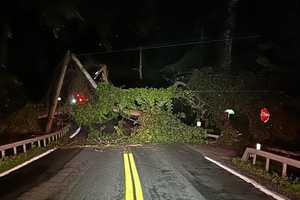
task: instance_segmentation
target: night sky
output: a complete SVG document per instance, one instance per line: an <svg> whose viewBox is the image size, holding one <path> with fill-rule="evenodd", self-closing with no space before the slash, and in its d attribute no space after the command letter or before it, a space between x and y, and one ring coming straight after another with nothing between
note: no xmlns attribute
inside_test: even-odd
<svg viewBox="0 0 300 200"><path fill-rule="evenodd" d="M86 53L101 52L146 46L194 41L223 39L223 34L226 27L225 22L228 16L227 8L229 2L225 0L171 1L145 0L141 1L102 1L92 0L88 1L72 0L53 1L37 0L33 1L19 0L17 1L7 1L2 3L0 9L1 16L0 57L1 68L17 75L29 90L42 96L44 90L48 87L55 67L68 49L77 54ZM235 9L235 27L233 33L233 38L253 36L259 36L254 40L248 40L238 41L233 53L242 60L249 59L248 65L253 62L246 54L256 56L261 53L268 58L271 63L290 70L292 74L299 69L300 41L300 30L299 26L300 4L299 0L280 1L254 0L240 0ZM153 58L148 65L148 70L160 68L171 63L176 63L190 48L173 51L165 50L159 50L155 53L162 55L158 57L149 55L148 59ZM95 57L91 60L103 61L112 66L120 54L109 58ZM262 53L256 47L260 45L272 46ZM133 81L133 79L122 77L123 81ZM81 60L87 60L92 58L82 57ZM130 65L135 65L134 61L129 61ZM217 49L223 44L218 44Z"/></svg>

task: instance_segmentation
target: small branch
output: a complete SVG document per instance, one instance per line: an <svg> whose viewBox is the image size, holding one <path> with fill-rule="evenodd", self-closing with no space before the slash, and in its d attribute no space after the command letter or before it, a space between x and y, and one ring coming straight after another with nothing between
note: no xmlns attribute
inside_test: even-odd
<svg viewBox="0 0 300 200"><path fill-rule="evenodd" d="M173 84L177 87L180 86L185 86L183 87L187 86L187 84L183 82L179 81L177 81Z"/></svg>

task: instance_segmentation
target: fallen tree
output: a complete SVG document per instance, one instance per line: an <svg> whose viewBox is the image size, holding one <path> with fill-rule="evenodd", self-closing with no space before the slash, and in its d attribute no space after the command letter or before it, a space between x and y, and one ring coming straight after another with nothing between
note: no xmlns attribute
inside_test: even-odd
<svg viewBox="0 0 300 200"><path fill-rule="evenodd" d="M178 89L175 85L168 88L138 88L122 89L106 83L102 83L97 86L96 100L85 105L74 108L73 113L78 124L88 127L91 131L91 136L101 142L113 142L120 141L128 143L200 143L205 142L206 130L198 127L189 126L181 122L173 112L173 100L179 98L189 98L192 93L186 90ZM105 133L102 125L114 119L120 119L118 123L114 126L114 131L110 134ZM132 121L130 134L128 128L123 121Z"/></svg>

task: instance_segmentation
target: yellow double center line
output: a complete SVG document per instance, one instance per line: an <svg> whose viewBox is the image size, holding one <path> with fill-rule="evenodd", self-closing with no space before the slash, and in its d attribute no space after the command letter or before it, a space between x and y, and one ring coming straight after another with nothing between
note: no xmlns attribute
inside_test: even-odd
<svg viewBox="0 0 300 200"><path fill-rule="evenodd" d="M125 200L143 200L143 196L142 189L138 173L135 163L133 155L131 152L124 152L124 156L123 154L124 159L125 177Z"/></svg>

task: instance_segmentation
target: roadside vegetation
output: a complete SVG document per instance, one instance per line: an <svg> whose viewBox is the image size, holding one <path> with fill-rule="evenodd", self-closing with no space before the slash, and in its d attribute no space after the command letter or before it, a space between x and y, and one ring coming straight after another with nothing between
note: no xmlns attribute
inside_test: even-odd
<svg viewBox="0 0 300 200"><path fill-rule="evenodd" d="M39 155L47 151L51 147L43 148L39 148L35 147L25 152L27 153L22 153L18 154L15 156L7 156L1 159L0 160L0 173L2 173L27 161L34 157Z"/></svg>
<svg viewBox="0 0 300 200"><path fill-rule="evenodd" d="M293 199L299 199L300 197L300 182L299 178L289 177L283 177L278 174L279 173L273 172L266 172L264 169L264 165L258 162L257 165L252 165L252 163L245 161L243 161L239 158L234 158L232 161L234 165L243 170L259 178L261 178L270 182L273 186L277 188L277 190L281 191L284 193L292 195Z"/></svg>
<svg viewBox="0 0 300 200"><path fill-rule="evenodd" d="M91 130L90 138L101 143L127 143L134 144L157 143L204 143L206 135L205 129L185 124L178 118L178 114L173 113L173 104L174 100L179 98L192 99L192 93L187 90L180 89L175 85L168 88L138 88L122 89L106 83L102 83L98 85L95 99L86 105L81 106L74 108L74 115L77 123ZM107 126L114 121L113 128L109 132Z"/></svg>

